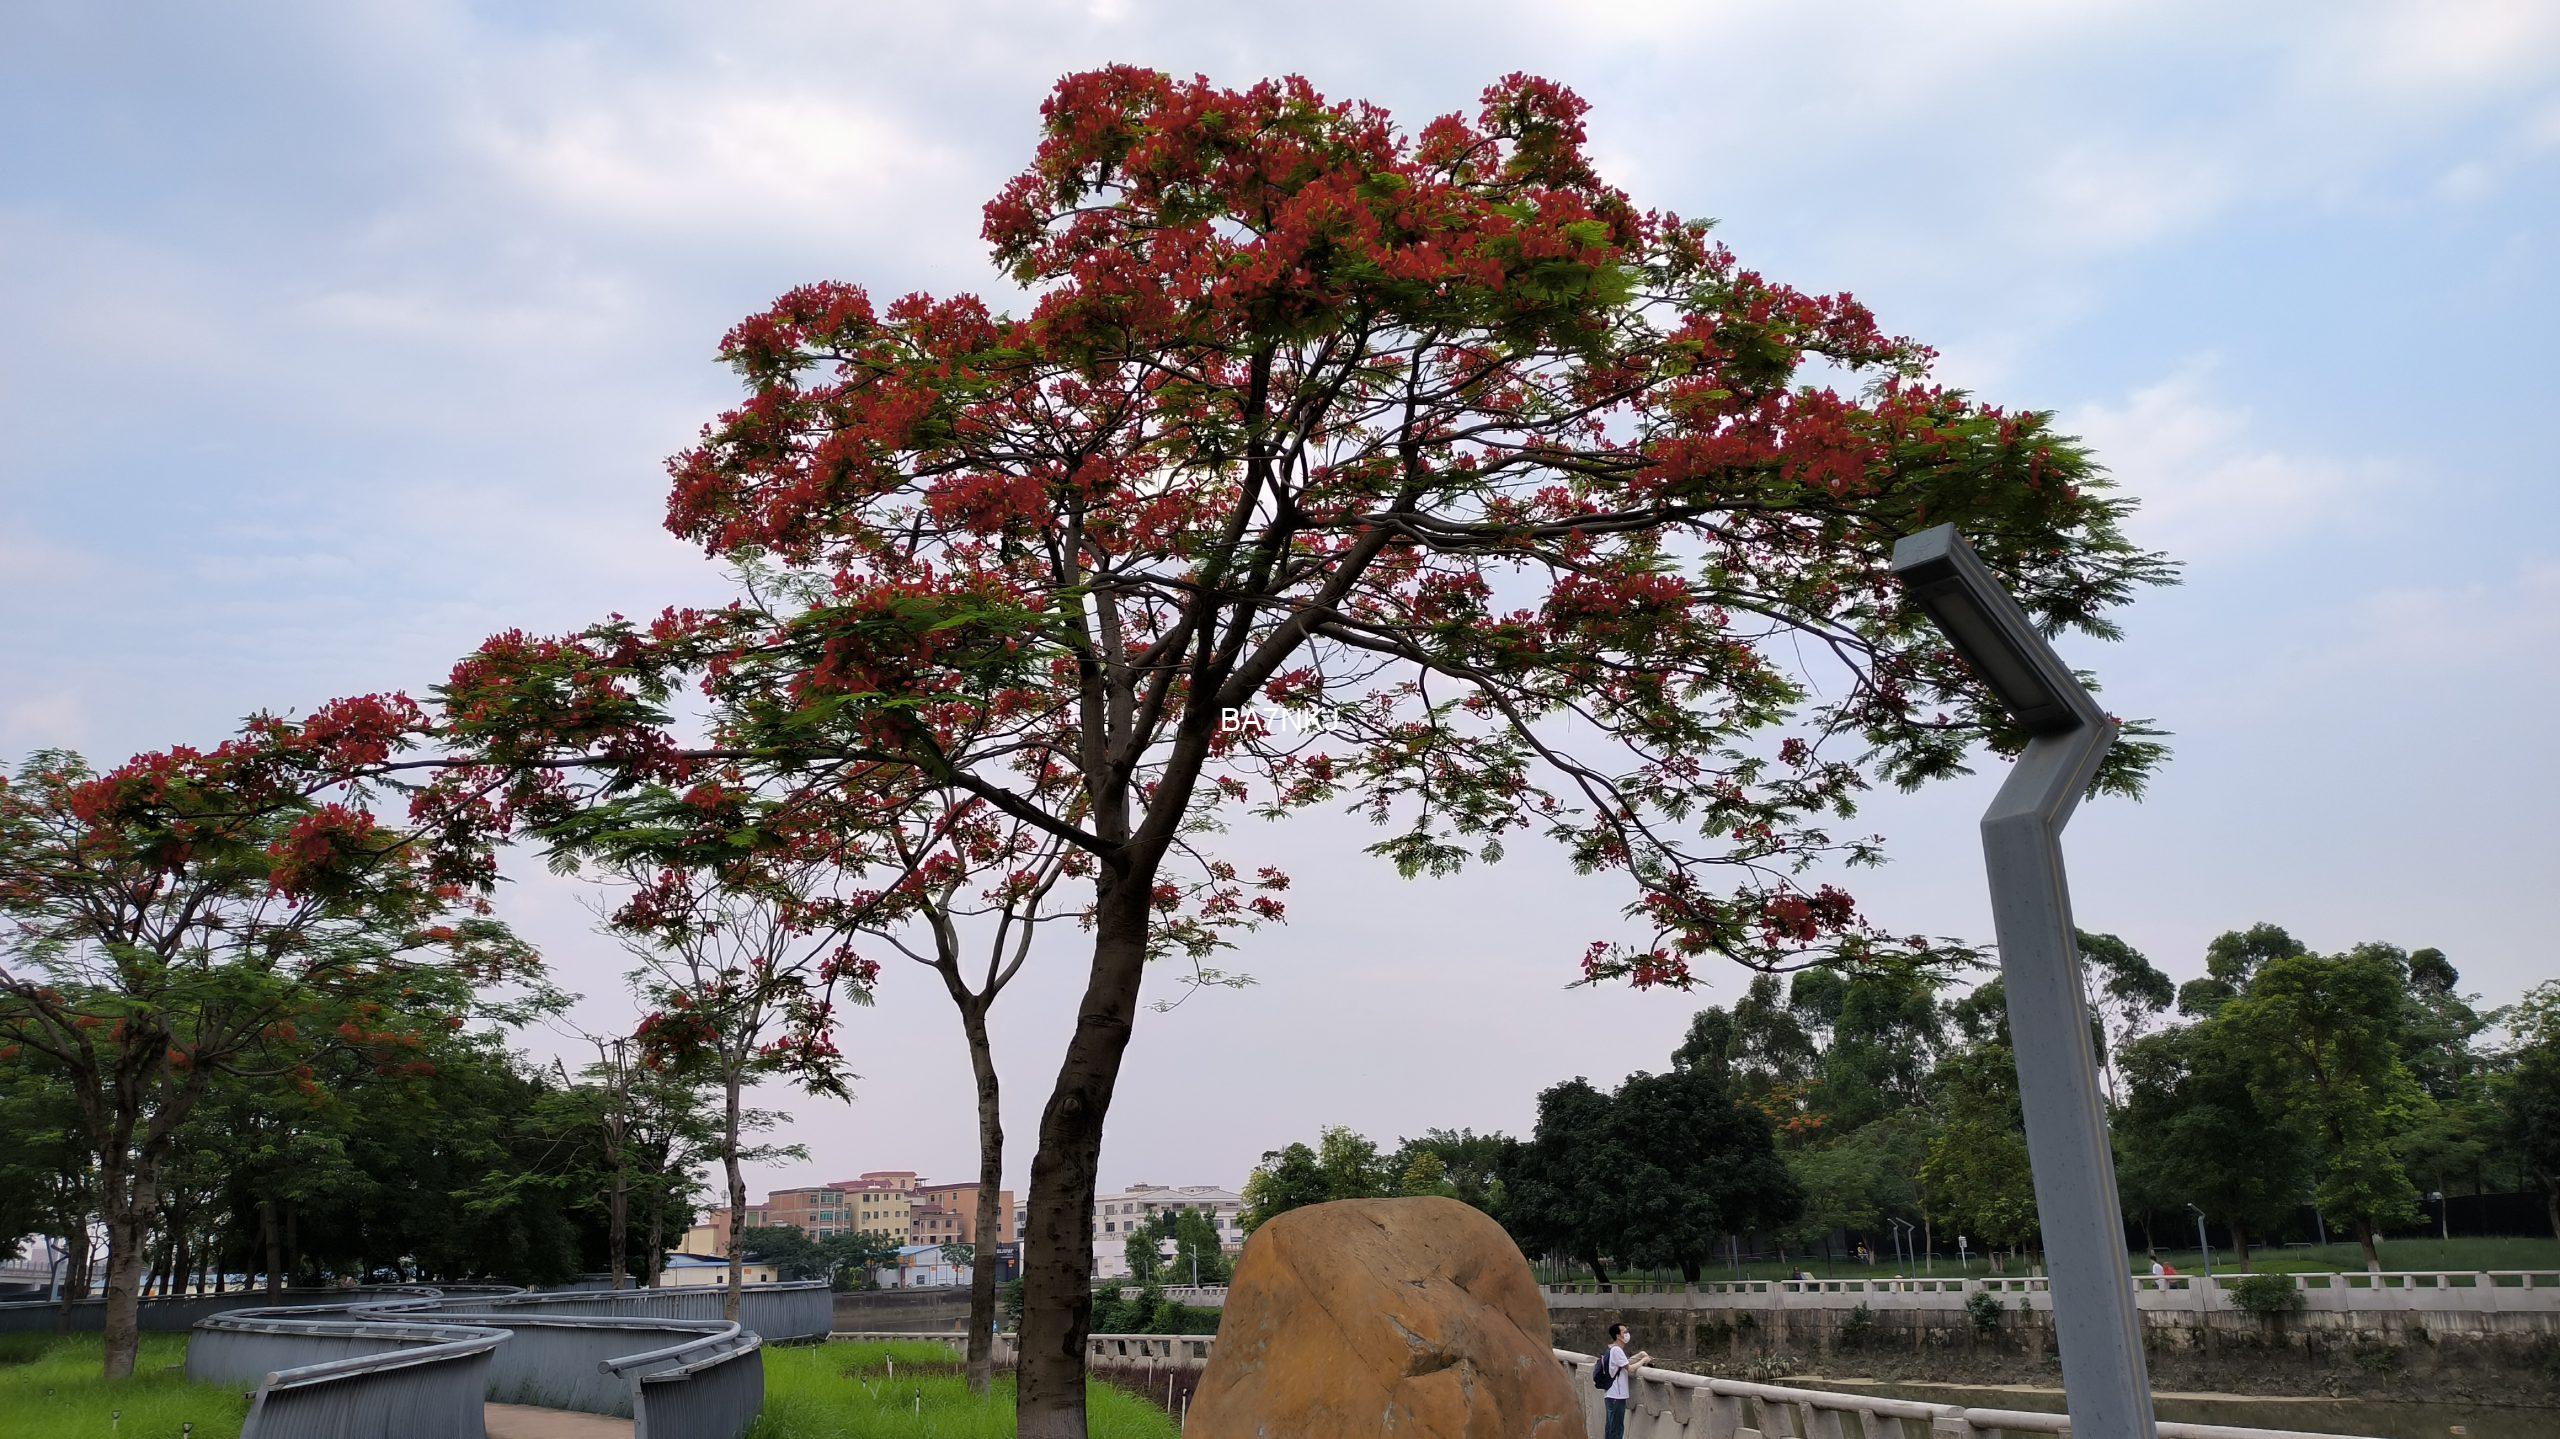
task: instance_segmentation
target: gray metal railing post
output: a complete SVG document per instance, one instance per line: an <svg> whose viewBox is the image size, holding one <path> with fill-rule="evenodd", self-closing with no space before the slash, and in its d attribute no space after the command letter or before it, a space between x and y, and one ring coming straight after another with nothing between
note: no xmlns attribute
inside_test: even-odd
<svg viewBox="0 0 2560 1439"><path fill-rule="evenodd" d="M2115 738L2116 728L2019 606L1949 525L1901 539L1893 551L1892 571L2030 738L1980 824L2058 1343L2074 1433L2080 1439L2156 1439L2157 1434L2059 837Z"/></svg>

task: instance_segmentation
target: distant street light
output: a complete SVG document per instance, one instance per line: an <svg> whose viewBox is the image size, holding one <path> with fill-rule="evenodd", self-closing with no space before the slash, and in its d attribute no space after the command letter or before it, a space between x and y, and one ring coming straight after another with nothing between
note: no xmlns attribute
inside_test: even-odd
<svg viewBox="0 0 2560 1439"><path fill-rule="evenodd" d="M1900 539L1890 561L1895 576L2030 739L1980 824L2057 1336L2074 1434L2083 1439L2156 1439L2156 1426L2070 905L2058 835L2098 770L2118 731L2014 599L1949 524Z"/></svg>
<svg viewBox="0 0 2560 1439"><path fill-rule="evenodd" d="M2439 1207L2440 1227L2440 1236L2445 1243L2449 1245L2449 1203L2445 1194L2441 1191L2430 1191L2429 1198Z"/></svg>
<svg viewBox="0 0 2560 1439"><path fill-rule="evenodd" d="M2199 1244L2205 1276L2209 1278L2213 1276L2212 1257L2207 1236L2205 1212L2190 1202L2186 1207L2195 1215Z"/></svg>

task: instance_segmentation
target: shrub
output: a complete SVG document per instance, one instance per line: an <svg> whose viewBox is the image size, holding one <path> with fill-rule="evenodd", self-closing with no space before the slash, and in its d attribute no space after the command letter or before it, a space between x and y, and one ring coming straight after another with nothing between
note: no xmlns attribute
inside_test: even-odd
<svg viewBox="0 0 2560 1439"><path fill-rule="evenodd" d="M2251 1274L2223 1281L2223 1287L2242 1311L2265 1318L2274 1319L2302 1312L2307 1306L2307 1299L2289 1275L2278 1274Z"/></svg>
<svg viewBox="0 0 2560 1439"><path fill-rule="evenodd" d="M2005 1305L1998 1295L1986 1290L1978 1290L1966 1298L1964 1308L1977 1334L1990 1334L2000 1327L2005 1311Z"/></svg>
<svg viewBox="0 0 2560 1439"><path fill-rule="evenodd" d="M1873 1334L1876 1323L1875 1315L1869 1305L1860 1302L1846 1315L1841 1325L1838 1338L1844 1346L1854 1346L1862 1343Z"/></svg>

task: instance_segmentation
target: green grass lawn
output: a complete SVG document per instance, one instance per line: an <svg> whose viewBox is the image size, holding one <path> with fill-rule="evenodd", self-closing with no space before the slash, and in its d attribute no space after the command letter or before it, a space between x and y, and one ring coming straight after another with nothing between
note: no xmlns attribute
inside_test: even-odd
<svg viewBox="0 0 2560 1439"><path fill-rule="evenodd" d="M188 1384L180 1375L186 1336L173 1334L146 1334L134 1379L111 1385L101 1378L102 1350L98 1336L0 1335L0 1439L180 1439L237 1439L248 1407L243 1393L230 1387Z"/></svg>
<svg viewBox="0 0 2560 1439"><path fill-rule="evenodd" d="M766 1349L766 1405L748 1439L1008 1439L1016 1432L1011 1380L1002 1376L985 1399L971 1395L958 1370L956 1350L935 1342L905 1343L846 1343ZM1159 1408L1097 1381L1089 1386L1090 1432L1094 1439L1175 1439L1177 1427Z"/></svg>
<svg viewBox="0 0 2560 1439"><path fill-rule="evenodd" d="M2385 1271L2560 1270L2560 1241L2548 1238L2455 1238L2448 1241L2434 1238L2386 1238L2377 1245ZM2362 1272L2364 1263L2360 1248L2351 1241L2324 1246L2278 1247L2252 1246L2250 1258L2252 1271L2274 1273ZM2191 1249L2161 1251L2163 1259L2185 1273L2202 1273L2201 1255ZM2217 1246L2213 1258L2215 1273L2236 1269L2233 1254ZM2138 1272L2148 1272L2146 1261Z"/></svg>
<svg viewBox="0 0 2560 1439"><path fill-rule="evenodd" d="M2560 1240L2545 1238L2455 1238L2449 1241L2413 1237L2383 1240L2379 1248L2386 1271L2560 1269ZM1888 1251L1869 1266L1849 1256L1813 1257L1790 1262L1758 1261L1742 1265L1742 1276L1749 1279L1785 1279L1791 1267L1806 1269L1816 1278L1889 1279L1900 1273L1911 1275L1992 1277L1990 1263L1977 1252L1962 1266L1951 1255L1941 1255L1924 1267L1903 1263ZM2352 1241L2325 1246L2280 1247L2252 1246L2251 1269L2258 1272L2359 1272L2364 1268L2360 1250ZM1612 1282L1660 1281L1678 1284L1678 1271L1611 1270ZM2184 1273L2202 1273L2199 1254L2190 1249L2162 1249L2161 1257ZM1588 1270L1540 1266L1542 1281L1588 1283ZM1734 1278L1731 1265L1710 1265L1702 1277L1709 1281ZM2148 1259L2137 1253L2127 1256L2133 1272L2148 1273ZM2216 1249L2215 1272L2234 1267L2227 1252ZM2026 1272L2022 1263L2012 1256L2003 1270L2010 1278Z"/></svg>

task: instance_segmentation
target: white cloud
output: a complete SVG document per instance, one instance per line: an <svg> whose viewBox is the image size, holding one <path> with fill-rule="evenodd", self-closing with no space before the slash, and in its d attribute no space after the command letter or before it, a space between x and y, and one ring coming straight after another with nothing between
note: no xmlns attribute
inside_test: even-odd
<svg viewBox="0 0 2560 1439"><path fill-rule="evenodd" d="M2313 530L2350 520L2386 483L2377 466L2279 450L2254 436L2251 412L2216 392L2212 360L2194 361L2159 381L2140 387L2119 401L2078 405L2064 415L2069 427L2089 442L2096 457L2142 506L2129 524L2136 537L2182 558L2207 558L2277 545Z"/></svg>
<svg viewBox="0 0 2560 1439"><path fill-rule="evenodd" d="M953 156L926 134L838 97L808 92L769 92L749 76L730 86L626 84L532 117L486 117L472 138L494 167L537 204L605 224L681 230L812 229L839 237L893 228L912 210L917 192L952 167Z"/></svg>
<svg viewBox="0 0 2560 1439"><path fill-rule="evenodd" d="M9 590L57 589L96 578L101 566L95 558L79 549L58 544L42 536L19 531L0 524L0 585Z"/></svg>
<svg viewBox="0 0 2560 1439"><path fill-rule="evenodd" d="M2024 194L2030 208L2026 222L2031 234L2053 248L2083 253L2140 248L2197 228L2230 201L2237 188L2227 161L2177 145L2089 144L2074 145L2055 156Z"/></svg>
<svg viewBox="0 0 2560 1439"><path fill-rule="evenodd" d="M2560 9L2544 0L2390 0L2386 3L2339 7L2336 27L2309 52L2340 88L2371 92L2376 87L2403 96L2437 96L2471 100L2487 89L2534 80L2560 59Z"/></svg>
<svg viewBox="0 0 2560 1439"><path fill-rule="evenodd" d="M2540 678L2547 684L2560 676L2560 558L2531 561L2511 576L2472 580L2458 585L2397 588L2375 592L2361 600L2352 623L2352 637L2335 655L2339 663L2356 665L2403 687L2417 676L2489 668Z"/></svg>
<svg viewBox="0 0 2560 1439"><path fill-rule="evenodd" d="M84 707L76 694L64 691L14 699L0 705L0 766L11 766L28 752L43 747L75 747L85 740L89 724Z"/></svg>

